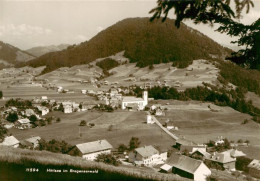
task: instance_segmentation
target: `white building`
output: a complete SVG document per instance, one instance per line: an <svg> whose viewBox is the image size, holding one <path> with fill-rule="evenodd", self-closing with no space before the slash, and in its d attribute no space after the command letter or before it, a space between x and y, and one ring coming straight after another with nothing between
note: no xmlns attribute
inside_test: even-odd
<svg viewBox="0 0 260 181"><path fill-rule="evenodd" d="M150 145L151 146L146 146L138 148L137 147L134 151L129 153L129 162L133 163L137 165L142 165L142 164L146 166L151 166L155 165L162 164L166 161L167 157L167 152L159 153L159 151L154 148L154 147Z"/></svg>
<svg viewBox="0 0 260 181"><path fill-rule="evenodd" d="M42 100L46 100L44 101L48 100L47 96L42 96Z"/></svg>
<svg viewBox="0 0 260 181"><path fill-rule="evenodd" d="M87 90L81 90L82 95L83 94L86 94L87 92Z"/></svg>
<svg viewBox="0 0 260 181"><path fill-rule="evenodd" d="M37 106L37 108L40 112L41 110L42 116L43 116L49 113L49 109L47 107L41 106Z"/></svg>
<svg viewBox="0 0 260 181"><path fill-rule="evenodd" d="M122 100L121 108L123 109L127 109L125 108L135 106L140 110L144 110L145 107L148 103L148 92L146 91L143 92L143 97L141 98L139 98L131 96L124 96Z"/></svg>
<svg viewBox="0 0 260 181"><path fill-rule="evenodd" d="M10 146L15 148L19 147L19 143L21 143L13 136L7 136L9 137L5 137L3 142L1 143L0 144L1 145L6 146Z"/></svg>
<svg viewBox="0 0 260 181"><path fill-rule="evenodd" d="M155 122L152 116L153 115L147 115L147 124L154 124Z"/></svg>
<svg viewBox="0 0 260 181"><path fill-rule="evenodd" d="M66 113L72 113L73 111L73 109L71 105L65 105L64 108L64 113L68 114Z"/></svg>
<svg viewBox="0 0 260 181"><path fill-rule="evenodd" d="M25 119L21 119L17 120L16 125L17 128L20 129L27 129L31 127L30 120L26 118Z"/></svg>
<svg viewBox="0 0 260 181"><path fill-rule="evenodd" d="M93 161L97 158L98 155L103 153L105 154L109 154L111 153L111 149L113 148L111 144L106 140L97 140L99 141L95 141L81 144L76 145L76 148L74 148L79 150L81 156L85 159ZM73 149L72 151L74 151Z"/></svg>

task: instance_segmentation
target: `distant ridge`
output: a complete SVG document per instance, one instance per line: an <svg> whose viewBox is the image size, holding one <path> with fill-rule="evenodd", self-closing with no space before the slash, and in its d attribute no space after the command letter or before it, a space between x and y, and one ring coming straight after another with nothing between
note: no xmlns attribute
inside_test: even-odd
<svg viewBox="0 0 260 181"><path fill-rule="evenodd" d="M34 67L46 65L47 66L43 73L47 73L60 67L69 66L88 63L98 58L109 56L121 51L125 50L125 56L130 59L131 62L137 62L137 66L142 67L153 64L169 62L174 62L174 65L181 67L186 67L195 59L203 58L206 59L212 56L220 58L224 58L232 50L225 48L201 33L183 24L178 30L174 25L174 20L167 19L163 24L160 20L149 22L149 18L128 18L113 25L102 31L90 40L88 42L84 42L77 46L70 46L65 50L58 52L54 52L46 54L27 63Z"/></svg>
<svg viewBox="0 0 260 181"><path fill-rule="evenodd" d="M40 46L31 48L27 50L24 50L27 52L35 56L36 57L38 57L50 52L60 51L65 49L70 45L68 44L59 44L61 45L56 45L44 46Z"/></svg>

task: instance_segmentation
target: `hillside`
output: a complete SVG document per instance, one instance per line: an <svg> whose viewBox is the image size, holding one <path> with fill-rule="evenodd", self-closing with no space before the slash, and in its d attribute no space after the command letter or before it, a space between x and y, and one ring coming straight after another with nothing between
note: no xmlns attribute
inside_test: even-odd
<svg viewBox="0 0 260 181"><path fill-rule="evenodd" d="M60 51L65 49L70 45L66 44L59 44L61 45L57 45L43 46L33 47L33 48L26 50L25 51L35 56L36 57L38 57L50 52Z"/></svg>
<svg viewBox="0 0 260 181"><path fill-rule="evenodd" d="M129 58L131 62L137 62L137 66L142 67L153 64L172 62L179 67L186 67L193 62L191 60L203 58L206 59L212 57L224 58L231 50L224 48L206 36L195 30L183 24L178 30L174 25L174 20L169 19L163 23L159 20L150 23L149 18L130 18L121 21L101 32L87 42L84 42L77 46L72 46L65 50L58 52L54 52L46 54L27 63L30 65L36 67L44 65L48 65L43 73L49 72L60 67L69 67L75 65L88 63L98 58L110 56L121 51L125 50L125 57Z"/></svg>
<svg viewBox="0 0 260 181"><path fill-rule="evenodd" d="M21 62L25 62L30 60L36 57L24 51L20 50L20 49L9 44L5 43L1 41L0 42L0 68L7 67L9 67L16 64Z"/></svg>
<svg viewBox="0 0 260 181"><path fill-rule="evenodd" d="M0 180L26 180L48 180L53 180L54 177L56 181L57 180L126 180L170 180L179 180L183 181L187 180L187 179L172 175L157 173L152 170L131 167L131 168L125 166L121 167L116 167L108 165L101 163L93 162L84 160L78 157L72 157L68 155L57 154L45 151L38 151L28 150L16 148L17 149L0 146ZM98 170L98 173L71 173L70 169L82 171L93 171ZM48 169L62 170L67 170L70 172L64 173L65 172L59 173L49 172L45 171ZM25 169L28 168L38 168L38 172L26 172Z"/></svg>

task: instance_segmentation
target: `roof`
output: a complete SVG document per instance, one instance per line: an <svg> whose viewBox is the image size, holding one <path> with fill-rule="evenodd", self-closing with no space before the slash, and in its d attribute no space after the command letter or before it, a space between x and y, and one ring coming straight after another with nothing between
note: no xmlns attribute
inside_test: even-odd
<svg viewBox="0 0 260 181"><path fill-rule="evenodd" d="M160 169L167 171L168 172L171 168L172 170L172 166L167 164L165 164L161 166Z"/></svg>
<svg viewBox="0 0 260 181"><path fill-rule="evenodd" d="M84 154L96 152L104 150L111 149L113 148L111 144L106 140L97 140L99 141L95 141L81 144L76 145L76 146L82 154Z"/></svg>
<svg viewBox="0 0 260 181"><path fill-rule="evenodd" d="M189 146L197 146L197 144L189 140L182 138L179 139L175 142L178 143L182 145Z"/></svg>
<svg viewBox="0 0 260 181"><path fill-rule="evenodd" d="M5 137L4 141L1 143L0 144L0 145L11 146L21 143L13 136L8 136L10 137Z"/></svg>
<svg viewBox="0 0 260 181"><path fill-rule="evenodd" d="M189 173L193 174L203 162L199 160L194 159L186 156L180 155L174 155L168 160L168 164L174 167Z"/></svg>
<svg viewBox="0 0 260 181"><path fill-rule="evenodd" d="M221 163L227 163L236 161L236 158L232 158L229 152L224 152L220 153L215 153L215 155L213 155L210 159L210 160Z"/></svg>
<svg viewBox="0 0 260 181"><path fill-rule="evenodd" d="M201 153L204 157L209 158L210 158L211 154L207 152L202 149L199 148L197 149L193 152L191 153L193 154L197 152Z"/></svg>
<svg viewBox="0 0 260 181"><path fill-rule="evenodd" d="M146 146L138 148L135 149L135 151L141 155L143 157L149 157L155 154L159 154L159 151L154 148L154 147L150 145L151 146Z"/></svg>
<svg viewBox="0 0 260 181"><path fill-rule="evenodd" d="M251 163L250 161L250 164L247 166L250 168L254 168L258 170L260 170L260 160L258 160L254 159L254 161L253 159Z"/></svg>
<svg viewBox="0 0 260 181"><path fill-rule="evenodd" d="M134 102L145 101L141 98L139 98L131 96L124 96L122 102Z"/></svg>
<svg viewBox="0 0 260 181"><path fill-rule="evenodd" d="M221 153L223 153L227 152L228 154L229 152L232 157L237 157L246 156L246 154L241 151L240 151L236 149L232 149L228 150L224 152Z"/></svg>
<svg viewBox="0 0 260 181"><path fill-rule="evenodd" d="M38 141L42 139L38 136L34 136L36 137L32 137L25 140L31 143L35 143L34 144L38 142Z"/></svg>
<svg viewBox="0 0 260 181"><path fill-rule="evenodd" d="M20 124L25 124L30 123L30 120L26 118L24 119L19 119L18 122L22 123Z"/></svg>

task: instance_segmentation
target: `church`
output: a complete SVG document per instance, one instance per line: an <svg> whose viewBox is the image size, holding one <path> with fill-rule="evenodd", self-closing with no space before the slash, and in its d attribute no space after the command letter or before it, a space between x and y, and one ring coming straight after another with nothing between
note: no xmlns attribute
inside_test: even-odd
<svg viewBox="0 0 260 181"><path fill-rule="evenodd" d="M133 108L137 108L139 110L144 110L145 107L148 103L148 93L149 92L145 91L144 90L142 98L139 98L131 96L124 96L122 100L121 107L123 109L125 109L129 107Z"/></svg>

